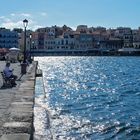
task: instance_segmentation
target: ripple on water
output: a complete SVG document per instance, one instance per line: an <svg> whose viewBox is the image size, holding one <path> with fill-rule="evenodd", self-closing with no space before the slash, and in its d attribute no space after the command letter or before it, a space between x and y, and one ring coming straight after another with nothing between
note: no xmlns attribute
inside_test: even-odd
<svg viewBox="0 0 140 140"><path fill-rule="evenodd" d="M140 79L138 78L140 75L140 71L139 67L140 59L137 57L46 57L42 58L36 58L39 62L40 68L42 68L43 72L44 83L46 95L44 101L42 101L44 97L39 95L43 93L37 88L37 96L36 96L39 106L43 107L43 109L36 108L36 112L38 117L37 125L39 121L38 130L38 135L47 135L48 131L53 135L53 139L60 140L94 140L125 139L129 140L134 139L140 139L140 97L139 99L140 91ZM46 121L47 123L46 109L49 116L50 122L50 127L45 127L47 126ZM40 87L40 83L36 84ZM42 128L45 131L41 131Z"/></svg>

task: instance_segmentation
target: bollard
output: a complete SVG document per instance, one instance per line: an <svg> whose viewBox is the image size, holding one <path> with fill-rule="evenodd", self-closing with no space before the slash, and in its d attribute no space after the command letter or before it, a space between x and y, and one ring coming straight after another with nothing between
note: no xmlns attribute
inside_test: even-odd
<svg viewBox="0 0 140 140"><path fill-rule="evenodd" d="M21 74L26 74L26 70L27 64L26 63L22 63L21 66Z"/></svg>

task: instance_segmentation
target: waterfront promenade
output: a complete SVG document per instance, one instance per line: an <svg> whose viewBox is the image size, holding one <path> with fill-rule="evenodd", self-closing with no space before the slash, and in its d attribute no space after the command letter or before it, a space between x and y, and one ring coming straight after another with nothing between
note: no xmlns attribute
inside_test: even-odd
<svg viewBox="0 0 140 140"><path fill-rule="evenodd" d="M38 63L34 62L28 66L27 69L27 74L22 76L21 80L17 81L16 80L17 85L16 87L10 88L1 88L0 91L0 140L30 140L32 139L33 129L33 113L34 97L35 77L36 72L37 64ZM16 74L19 78L20 76L21 68L20 63L11 63L11 68L15 69L14 70L14 74ZM5 66L5 61L0 61L0 71L2 71ZM0 88L2 85L2 78L0 74Z"/></svg>

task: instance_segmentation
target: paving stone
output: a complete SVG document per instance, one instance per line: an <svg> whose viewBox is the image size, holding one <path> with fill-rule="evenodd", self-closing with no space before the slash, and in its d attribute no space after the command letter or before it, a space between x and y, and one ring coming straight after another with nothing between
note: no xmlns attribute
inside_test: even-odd
<svg viewBox="0 0 140 140"><path fill-rule="evenodd" d="M22 133L24 134L11 134L3 135L0 139L1 140L30 140L30 135L28 134Z"/></svg>
<svg viewBox="0 0 140 140"><path fill-rule="evenodd" d="M14 101L18 101L21 102L19 101L26 102L24 101L29 102L33 102L34 101L34 97L32 96L27 96L19 95L15 95Z"/></svg>
<svg viewBox="0 0 140 140"><path fill-rule="evenodd" d="M21 107L23 106L20 107L16 106L18 107L13 107L9 108L9 112L18 112L31 113L33 112L33 107L23 107L25 106Z"/></svg>
<svg viewBox="0 0 140 140"><path fill-rule="evenodd" d="M10 115L10 119L8 120L13 121L27 122L32 122L33 120L33 113L32 112L28 113L30 112L11 112Z"/></svg>
<svg viewBox="0 0 140 140"><path fill-rule="evenodd" d="M22 106L31 106L29 107L33 106L33 102L12 102L11 105L15 106L19 106L17 107Z"/></svg>
<svg viewBox="0 0 140 140"><path fill-rule="evenodd" d="M4 133L10 133L8 134L15 133L26 133L31 134L32 133L31 126L31 121L30 123L26 122L8 122L3 125Z"/></svg>

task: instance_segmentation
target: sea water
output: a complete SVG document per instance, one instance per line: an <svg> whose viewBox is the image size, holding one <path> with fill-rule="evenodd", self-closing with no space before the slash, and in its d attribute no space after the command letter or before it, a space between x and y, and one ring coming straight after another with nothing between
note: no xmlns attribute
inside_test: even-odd
<svg viewBox="0 0 140 140"><path fill-rule="evenodd" d="M39 66L43 72L43 78L38 78L36 84L36 92L35 119L35 134L36 138L43 140L53 139L56 140L111 140L109 139L118 140L133 140L131 139L140 140L140 57L71 57L67 56L63 57L48 57L38 57L34 59L39 62Z"/></svg>

